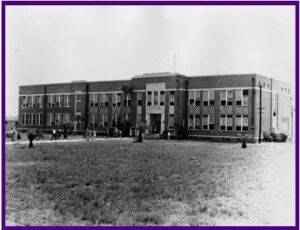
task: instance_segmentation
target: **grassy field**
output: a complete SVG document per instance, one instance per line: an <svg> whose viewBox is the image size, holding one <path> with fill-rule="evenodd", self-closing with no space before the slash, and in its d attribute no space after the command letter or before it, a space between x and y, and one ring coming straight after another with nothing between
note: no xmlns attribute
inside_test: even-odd
<svg viewBox="0 0 300 230"><path fill-rule="evenodd" d="M294 220L294 165L293 144L249 144L247 149L241 149L240 144L184 141L147 140L143 143L134 143L130 140L108 140L94 143L64 143L40 144L31 149L24 145L6 146L6 216L7 224L16 225L278 225L292 225Z"/></svg>

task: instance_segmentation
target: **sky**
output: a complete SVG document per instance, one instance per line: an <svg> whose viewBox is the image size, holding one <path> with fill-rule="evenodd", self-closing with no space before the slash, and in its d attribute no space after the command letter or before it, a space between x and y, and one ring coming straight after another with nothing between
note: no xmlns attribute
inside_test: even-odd
<svg viewBox="0 0 300 230"><path fill-rule="evenodd" d="M144 73L165 72L178 72L187 76L204 75L255 73L293 83L295 78L295 15L293 6L7 6L6 11L6 116L18 116L18 90L20 85L70 82L74 80L81 80L94 81L128 79ZM174 68L174 52L176 55Z"/></svg>

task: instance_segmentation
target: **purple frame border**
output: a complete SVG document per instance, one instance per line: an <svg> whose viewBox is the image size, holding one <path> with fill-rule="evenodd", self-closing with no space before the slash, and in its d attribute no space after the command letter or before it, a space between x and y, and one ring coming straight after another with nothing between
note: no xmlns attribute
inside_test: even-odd
<svg viewBox="0 0 300 230"><path fill-rule="evenodd" d="M2 229L22 229L26 230L35 229L40 229L49 230L53 228L57 230L68 229L78 230L85 229L93 229L97 228L106 229L121 229L125 230L133 228L145 229L160 229L171 230L174 228L180 229L201 228L228 230L237 229L241 228L246 230L271 229L281 230L294 229L299 229L299 142L298 144L299 136L299 55L299 1L2 1L2 55L1 53L2 61L2 130L2 189L2 218L1 216ZM188 5L207 5L214 6L218 5L245 6L295 6L295 69L295 99L295 118L296 122L295 131L295 155L296 182L295 185L295 199L296 203L295 208L295 226L210 226L188 227L164 227L160 226L146 227L116 226L109 227L105 226L6 226L5 222L5 145L5 76L5 12L6 6L29 6L27 5L38 6L70 5L79 6L129 5L151 6L152 5L164 6L175 5L181 6Z"/></svg>

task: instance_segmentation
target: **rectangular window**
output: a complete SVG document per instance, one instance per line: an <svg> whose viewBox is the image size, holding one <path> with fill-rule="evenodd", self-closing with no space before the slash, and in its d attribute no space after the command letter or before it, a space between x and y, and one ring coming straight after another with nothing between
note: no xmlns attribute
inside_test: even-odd
<svg viewBox="0 0 300 230"><path fill-rule="evenodd" d="M90 97L90 106L93 107L97 107L98 105L98 94L91 94Z"/></svg>
<svg viewBox="0 0 300 230"><path fill-rule="evenodd" d="M208 115L203 115L202 118L202 129L204 130L208 130L208 123L209 125L208 120Z"/></svg>
<svg viewBox="0 0 300 230"><path fill-rule="evenodd" d="M227 105L233 105L233 91L232 90L228 90L227 93Z"/></svg>
<svg viewBox="0 0 300 230"><path fill-rule="evenodd" d="M105 94L104 97L104 106L107 107L108 107L108 94Z"/></svg>
<svg viewBox="0 0 300 230"><path fill-rule="evenodd" d="M238 106L242 105L242 90L235 90L235 104Z"/></svg>
<svg viewBox="0 0 300 230"><path fill-rule="evenodd" d="M214 90L210 90L209 93L209 104L210 106L214 106L215 102L215 91Z"/></svg>
<svg viewBox="0 0 300 230"><path fill-rule="evenodd" d="M221 115L220 118L220 129L221 131L225 131L226 129L226 115Z"/></svg>
<svg viewBox="0 0 300 230"><path fill-rule="evenodd" d="M82 94L81 93L77 93L75 99L77 101L81 101L82 99Z"/></svg>
<svg viewBox="0 0 300 230"><path fill-rule="evenodd" d="M220 100L221 106L225 106L226 104L226 90L221 90L220 93Z"/></svg>
<svg viewBox="0 0 300 230"><path fill-rule="evenodd" d="M170 95L169 99L170 103L169 101L170 105L170 106L174 106L175 104L175 91L170 91Z"/></svg>
<svg viewBox="0 0 300 230"><path fill-rule="evenodd" d="M243 104L244 106L248 106L249 100L249 91L247 90L243 90Z"/></svg>
<svg viewBox="0 0 300 230"><path fill-rule="evenodd" d="M169 129L174 129L174 114L170 114L169 119Z"/></svg>
<svg viewBox="0 0 300 230"><path fill-rule="evenodd" d="M37 96L32 96L32 107L36 107L37 105Z"/></svg>
<svg viewBox="0 0 300 230"><path fill-rule="evenodd" d="M120 107L121 105L122 94L121 93L117 93L117 107Z"/></svg>
<svg viewBox="0 0 300 230"><path fill-rule="evenodd" d="M22 99L22 106L23 108L27 107L27 102L28 104L27 100L27 96L23 96Z"/></svg>
<svg viewBox="0 0 300 230"><path fill-rule="evenodd" d="M158 91L154 91L154 105L158 105Z"/></svg>
<svg viewBox="0 0 300 230"><path fill-rule="evenodd" d="M203 91L203 106L208 106L209 104L209 91Z"/></svg>
<svg viewBox="0 0 300 230"><path fill-rule="evenodd" d="M112 126L114 127L115 126L119 126L121 122L121 115L119 114L112 114Z"/></svg>
<svg viewBox="0 0 300 230"><path fill-rule="evenodd" d="M194 95L195 91L189 91L189 104L190 106L194 106L195 104L195 100Z"/></svg>
<svg viewBox="0 0 300 230"><path fill-rule="evenodd" d="M42 125L43 123L43 114L39 113L38 115L37 113L37 125Z"/></svg>
<svg viewBox="0 0 300 230"><path fill-rule="evenodd" d="M194 115L189 115L188 125L189 129L194 129Z"/></svg>
<svg viewBox="0 0 300 230"><path fill-rule="evenodd" d="M137 94L137 102L138 106L142 106L142 94L143 93L139 92Z"/></svg>
<svg viewBox="0 0 300 230"><path fill-rule="evenodd" d="M95 123L96 119L95 121L95 114L90 114L89 120L90 124L90 127L95 127L96 126Z"/></svg>
<svg viewBox="0 0 300 230"><path fill-rule="evenodd" d="M243 115L243 120L242 121L243 127L243 131L248 131L248 116L247 115Z"/></svg>
<svg viewBox="0 0 300 230"><path fill-rule="evenodd" d="M152 93L153 92L149 91L147 93L147 105L150 106L152 105Z"/></svg>
<svg viewBox="0 0 300 230"><path fill-rule="evenodd" d="M29 114L29 124L32 125L33 125L33 114Z"/></svg>
<svg viewBox="0 0 300 230"><path fill-rule="evenodd" d="M131 94L127 94L126 97L126 103L127 101L126 106L131 106L132 98Z"/></svg>
<svg viewBox="0 0 300 230"><path fill-rule="evenodd" d="M55 106L54 101L54 95L48 95L48 107L54 107Z"/></svg>
<svg viewBox="0 0 300 230"><path fill-rule="evenodd" d="M235 127L236 131L241 131L242 129L242 119L241 115L236 115L235 120Z"/></svg>
<svg viewBox="0 0 300 230"><path fill-rule="evenodd" d="M104 107L104 94L100 94L99 97L99 101L100 107Z"/></svg>
<svg viewBox="0 0 300 230"><path fill-rule="evenodd" d="M37 115L39 114L32 114L33 119L32 117L32 123L33 125L37 125L38 124L37 121Z"/></svg>
<svg viewBox="0 0 300 230"><path fill-rule="evenodd" d="M57 125L57 126L61 124L61 115L62 114L59 113L55 114L55 125Z"/></svg>
<svg viewBox="0 0 300 230"><path fill-rule="evenodd" d="M116 94L112 94L112 106L115 107L117 106L117 94L115 93Z"/></svg>
<svg viewBox="0 0 300 230"><path fill-rule="evenodd" d="M32 96L29 96L28 99L28 107L32 107Z"/></svg>
<svg viewBox="0 0 300 230"><path fill-rule="evenodd" d="M57 95L56 98L56 103L57 107L62 107L62 97L64 96L60 95Z"/></svg>
<svg viewBox="0 0 300 230"><path fill-rule="evenodd" d="M64 95L64 106L66 107L70 107L70 103L71 105L70 100L70 95Z"/></svg>
<svg viewBox="0 0 300 230"><path fill-rule="evenodd" d="M104 127L104 114L99 114L99 127Z"/></svg>
<svg viewBox="0 0 300 230"><path fill-rule="evenodd" d="M196 106L200 106L201 104L200 97L201 91L195 91L195 104Z"/></svg>
<svg viewBox="0 0 300 230"><path fill-rule="evenodd" d="M195 123L194 121L195 125L195 129L200 129L200 115L195 115Z"/></svg>
<svg viewBox="0 0 300 230"><path fill-rule="evenodd" d="M214 130L214 116L215 115L211 114L209 116L209 130Z"/></svg>
<svg viewBox="0 0 300 230"><path fill-rule="evenodd" d="M165 102L165 92L164 91L160 91L160 106L164 106Z"/></svg>
<svg viewBox="0 0 300 230"><path fill-rule="evenodd" d="M102 114L104 115L104 127L108 127L108 114L104 113L106 114Z"/></svg>
<svg viewBox="0 0 300 230"><path fill-rule="evenodd" d="M233 120L232 115L221 115L220 120L220 130L225 131L229 131L233 130Z"/></svg>
<svg viewBox="0 0 300 230"><path fill-rule="evenodd" d="M36 106L37 107L41 107L41 97L43 97L39 95L35 97L37 98L35 99L36 103L35 102Z"/></svg>
<svg viewBox="0 0 300 230"><path fill-rule="evenodd" d="M233 120L232 115L227 115L227 131L232 131L233 129Z"/></svg>
<svg viewBox="0 0 300 230"><path fill-rule="evenodd" d="M26 114L26 125L27 125L31 124L30 119L31 115L30 117L30 114Z"/></svg>
<svg viewBox="0 0 300 230"><path fill-rule="evenodd" d="M26 123L26 113L22 114L22 124L25 125Z"/></svg>

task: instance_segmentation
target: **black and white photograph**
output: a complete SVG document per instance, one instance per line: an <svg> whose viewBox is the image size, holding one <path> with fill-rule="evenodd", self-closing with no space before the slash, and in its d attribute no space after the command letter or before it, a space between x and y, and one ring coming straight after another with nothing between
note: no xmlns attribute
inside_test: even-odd
<svg viewBox="0 0 300 230"><path fill-rule="evenodd" d="M176 5L110 4L102 5L96 5L34 5L5 5L5 128L5 191L5 226L296 226L296 118L296 56L295 5Z"/></svg>

